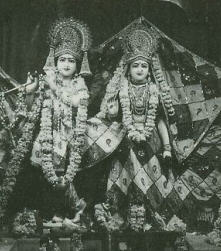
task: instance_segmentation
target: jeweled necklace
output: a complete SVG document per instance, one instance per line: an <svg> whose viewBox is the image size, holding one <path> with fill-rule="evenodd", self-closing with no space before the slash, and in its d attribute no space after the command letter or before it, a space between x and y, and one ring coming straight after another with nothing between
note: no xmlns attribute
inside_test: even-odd
<svg viewBox="0 0 221 251"><path fill-rule="evenodd" d="M129 86L129 95L131 102L131 107L134 114L140 115L144 115L147 108L148 102L148 82L144 84L140 85L138 85L132 84L130 81Z"/></svg>
<svg viewBox="0 0 221 251"><path fill-rule="evenodd" d="M153 129L155 126L156 111L158 106L158 91L156 85L151 82L149 84L149 91L150 95L148 104L148 108L146 114L146 120L145 124L144 129L142 132L138 131L134 124L134 120L132 115L131 106L131 101L129 95L129 84L127 79L125 79L121 82L120 89L120 102L122 107L123 117L123 123L126 128L128 132L128 137L133 139L133 138L137 140L139 137L138 141L147 139L151 137Z"/></svg>

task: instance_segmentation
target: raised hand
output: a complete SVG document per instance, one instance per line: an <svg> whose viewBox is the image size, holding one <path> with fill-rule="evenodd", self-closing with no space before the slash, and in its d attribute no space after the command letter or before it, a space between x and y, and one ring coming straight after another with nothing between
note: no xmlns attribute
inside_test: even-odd
<svg viewBox="0 0 221 251"><path fill-rule="evenodd" d="M36 90L37 90L39 83L37 75L37 71L36 70L34 75L31 75L30 71L29 73L28 71L26 85L27 85L26 87L26 91L28 94L32 93Z"/></svg>
<svg viewBox="0 0 221 251"><path fill-rule="evenodd" d="M116 116L118 112L119 108L119 104L117 99L114 98L116 97L114 97L110 98L108 101L107 99L107 104L108 112L110 116Z"/></svg>
<svg viewBox="0 0 221 251"><path fill-rule="evenodd" d="M27 84L32 84L34 81L34 79L30 72L28 72L27 77L26 85Z"/></svg>

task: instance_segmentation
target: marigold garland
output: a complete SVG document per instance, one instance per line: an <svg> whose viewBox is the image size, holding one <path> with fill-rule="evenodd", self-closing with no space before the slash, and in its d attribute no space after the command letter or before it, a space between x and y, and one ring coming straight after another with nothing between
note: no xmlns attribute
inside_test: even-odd
<svg viewBox="0 0 221 251"><path fill-rule="evenodd" d="M154 74L158 83L159 83L161 92L161 97L164 104L168 112L168 115L171 117L175 115L175 111L173 106L172 99L170 93L170 89L169 85L168 85L163 73L158 56L154 56L156 57L153 57L153 66Z"/></svg>

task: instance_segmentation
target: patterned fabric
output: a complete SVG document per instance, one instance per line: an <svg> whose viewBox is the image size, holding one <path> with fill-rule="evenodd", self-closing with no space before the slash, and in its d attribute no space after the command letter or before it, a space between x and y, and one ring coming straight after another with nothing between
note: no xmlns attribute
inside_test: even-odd
<svg viewBox="0 0 221 251"><path fill-rule="evenodd" d="M100 124L91 123L89 119L86 134L86 145L84 151L84 156L82 160L81 169L89 168L102 160L112 153L118 146L125 135L125 131L122 125L116 122L110 123L107 122L103 123L100 120ZM54 159L55 167L61 171L63 166L63 172L64 170L65 158L67 154L68 144L68 140L61 138L60 134L55 131L53 135L54 141L58 143L54 149ZM39 141L39 134L33 145L31 160L34 165L41 165L41 145Z"/></svg>
<svg viewBox="0 0 221 251"><path fill-rule="evenodd" d="M221 90L220 86L221 80L221 69L192 53L167 36L143 17L136 20L130 24L113 37L109 39L98 47L99 52L96 58L97 73L95 77L95 83L92 83L91 90L95 90L96 95L92 93L91 100L97 101L97 97L102 98L100 93L104 93L104 86L108 83L112 76L114 71L123 55L122 46L122 38L131 27L141 22L148 27L153 27L159 33L160 39L159 55L166 79L169 85L173 103L176 112L176 116L175 120L178 128L178 136L173 141L174 148L177 158L180 162L186 159L196 147L219 113L221 109Z"/></svg>
<svg viewBox="0 0 221 251"><path fill-rule="evenodd" d="M192 53L185 51L181 51L183 48L177 46L173 46L174 54L173 67L168 67L165 63L166 76L170 85L173 102L176 112L176 119L178 130L178 136L176 142L175 150L176 150L178 159L182 160L186 159L195 148L207 131L214 120L218 115L221 109L221 94L219 84L221 80L221 74L220 69L204 61Z"/></svg>
<svg viewBox="0 0 221 251"><path fill-rule="evenodd" d="M220 204L221 194L221 177L220 173L221 147L221 126L213 126L208 132L207 136L202 140L197 151L195 151L192 157L185 163L188 168L174 181L169 174L169 179L166 178L165 162L160 161L154 153L150 154L151 147L146 145L146 149L137 147L130 147L128 143L120 147L111 164L112 168L108 179L107 190L108 202L115 207L124 215L126 215L131 205L146 205L146 210L156 211L165 217L167 222L171 219L174 214L185 220L189 227L196 228L200 221L211 225L212 224Z"/></svg>
<svg viewBox="0 0 221 251"><path fill-rule="evenodd" d="M53 130L53 158L54 168L58 171L62 171L64 172L67 153L68 151L68 146L71 139L72 132L72 128L74 128L76 123L75 119L77 112L77 108L71 107L61 102L61 101L54 97L53 100L53 126L52 124ZM31 161L33 165L41 165L42 159L42 148L40 140L42 136L41 135L42 131L40 131L37 137L34 142L31 157ZM71 119L65 119L69 117Z"/></svg>
<svg viewBox="0 0 221 251"><path fill-rule="evenodd" d="M211 127L214 121L220 113L221 105L221 94L220 89L221 69L211 64L187 50L160 31L144 18L140 18L100 46L99 63L101 75L97 74L96 79L98 83L103 81L103 83L107 84L123 54L121 50L121 38L134 23L141 22L146 25L154 27L159 33L161 37L160 42L159 54L166 78L169 85L176 114L175 120L177 125L178 133L177 138L173 138L173 150L178 162L174 158L172 163L162 162L158 153L151 148L156 144L148 144L141 151L127 143L123 141L113 155L112 167L107 186L107 194L109 202L113 205L125 215L131 204L145 205L146 210L157 211L168 220L175 214L185 220L189 227L196 228L200 221L211 225L220 203L220 194L221 188L219 180L220 172L219 168L220 158L220 149L219 145L221 141L220 128L219 124ZM173 172L177 171L179 175L175 181L168 170L168 166L173 168Z"/></svg>
<svg viewBox="0 0 221 251"><path fill-rule="evenodd" d="M81 165L83 169L94 166L97 163L108 156L118 147L122 140L125 134L125 130L122 125L116 122L111 123L106 122L98 124L92 123L89 119L86 135L86 147L85 152L83 156Z"/></svg>
<svg viewBox="0 0 221 251"><path fill-rule="evenodd" d="M88 121L85 151L82 161L82 170L91 167L113 153L112 167L107 186L109 197L119 208L127 209L130 201L137 203L146 203L146 207L159 212L169 219L175 214L184 219L189 227L196 226L196 222L207 222L212 223L221 200L221 177L220 173L221 151L221 128L220 124L221 94L220 86L221 78L221 69L209 63L181 46L156 28L148 20L142 19L143 23L156 29L161 36L161 45L159 51L162 65L165 71L165 76L169 83L174 105L176 112L176 121L178 129L178 135L174 142L173 149L179 163L174 159L173 163L163 163L158 155L160 147L157 136L153 138L157 141L140 148L132 145L126 141L125 131L120 123L115 122L111 124L104 120L99 124ZM91 98L90 105L91 113L95 112L94 108L104 93L105 88L123 53L121 49L121 32L103 44L99 46L97 55L94 59L95 76L91 88ZM168 173L167 169L172 164L173 170L178 169L179 176L175 182L171 179L167 181ZM122 32L128 31L126 27ZM140 22L140 18L134 22Z"/></svg>

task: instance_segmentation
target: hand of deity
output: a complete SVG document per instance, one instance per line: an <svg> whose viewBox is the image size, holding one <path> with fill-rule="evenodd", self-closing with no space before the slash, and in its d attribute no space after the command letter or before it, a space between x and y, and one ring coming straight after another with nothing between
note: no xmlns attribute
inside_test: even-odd
<svg viewBox="0 0 221 251"><path fill-rule="evenodd" d="M115 99L115 97L110 98L107 102L107 106L109 115L112 116L116 116L118 112L119 108L119 105L118 100Z"/></svg>
<svg viewBox="0 0 221 251"><path fill-rule="evenodd" d="M168 157L169 158L171 158L172 157L171 152L172 151L164 150L163 155L163 157L164 159Z"/></svg>
<svg viewBox="0 0 221 251"><path fill-rule="evenodd" d="M52 91L56 91L56 80L55 82L56 78L56 75L54 71L55 70L48 70L46 73L45 80L48 85Z"/></svg>
<svg viewBox="0 0 221 251"><path fill-rule="evenodd" d="M30 94L34 92L38 87L39 83L37 75L37 74L36 70L34 76L30 74L32 73L28 72L27 77L26 86L27 84L26 89L26 93Z"/></svg>
<svg viewBox="0 0 221 251"><path fill-rule="evenodd" d="M102 123L103 122L99 119L95 117L93 118L92 118L88 120L88 124L94 125L98 125Z"/></svg>

